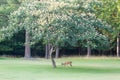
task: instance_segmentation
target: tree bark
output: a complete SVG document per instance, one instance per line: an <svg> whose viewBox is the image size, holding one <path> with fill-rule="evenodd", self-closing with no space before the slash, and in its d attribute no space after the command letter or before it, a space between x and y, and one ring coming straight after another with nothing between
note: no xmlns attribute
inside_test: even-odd
<svg viewBox="0 0 120 80"><path fill-rule="evenodd" d="M48 59L49 59L49 45L47 44L46 43L45 50L46 48L45 53L45 58Z"/></svg>
<svg viewBox="0 0 120 80"><path fill-rule="evenodd" d="M120 56L119 52L120 54L120 46L119 48L120 44L120 40L118 35L117 40L117 57L119 57Z"/></svg>
<svg viewBox="0 0 120 80"><path fill-rule="evenodd" d="M53 46L51 46L50 51L50 58L52 62L53 68L54 68L58 67L56 65L55 59L54 61L53 50Z"/></svg>
<svg viewBox="0 0 120 80"><path fill-rule="evenodd" d="M87 57L91 56L91 49L89 45L87 48Z"/></svg>
<svg viewBox="0 0 120 80"><path fill-rule="evenodd" d="M26 58L30 58L31 56L31 55L30 42L30 36L28 31L26 29L25 36L25 53L24 57Z"/></svg>
<svg viewBox="0 0 120 80"><path fill-rule="evenodd" d="M79 46L78 48L78 53L79 57L81 53L81 48Z"/></svg>
<svg viewBox="0 0 120 80"><path fill-rule="evenodd" d="M46 43L45 48L45 58L48 59L48 45Z"/></svg>
<svg viewBox="0 0 120 80"><path fill-rule="evenodd" d="M56 48L56 53L55 57L56 59L59 58L59 47Z"/></svg>

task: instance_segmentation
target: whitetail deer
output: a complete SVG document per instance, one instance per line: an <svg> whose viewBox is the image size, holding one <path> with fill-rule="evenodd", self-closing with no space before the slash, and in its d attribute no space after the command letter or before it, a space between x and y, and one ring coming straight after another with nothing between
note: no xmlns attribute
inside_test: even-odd
<svg viewBox="0 0 120 80"><path fill-rule="evenodd" d="M72 62L70 61L66 61L68 62L61 63L61 65L65 66L69 65L72 66Z"/></svg>

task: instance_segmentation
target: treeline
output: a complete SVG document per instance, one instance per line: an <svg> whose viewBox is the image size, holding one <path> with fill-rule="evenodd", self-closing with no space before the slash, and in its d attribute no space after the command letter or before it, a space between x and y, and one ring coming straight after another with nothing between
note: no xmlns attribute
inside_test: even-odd
<svg viewBox="0 0 120 80"><path fill-rule="evenodd" d="M118 56L119 58L120 52L119 48L120 26L120 0L71 0L73 1L65 0L12 0L1 0L0 3L0 55L9 55L29 58L29 57L33 56L38 57L42 57L49 58L55 56L57 59L57 57L66 56L87 56L92 56L90 55L97 56Z"/></svg>

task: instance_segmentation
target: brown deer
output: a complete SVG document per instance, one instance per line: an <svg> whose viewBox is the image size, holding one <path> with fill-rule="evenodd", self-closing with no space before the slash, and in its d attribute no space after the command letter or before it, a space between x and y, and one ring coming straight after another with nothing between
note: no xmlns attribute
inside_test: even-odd
<svg viewBox="0 0 120 80"><path fill-rule="evenodd" d="M72 62L70 61L66 61L68 62L61 63L61 65L65 66L69 65L72 66Z"/></svg>

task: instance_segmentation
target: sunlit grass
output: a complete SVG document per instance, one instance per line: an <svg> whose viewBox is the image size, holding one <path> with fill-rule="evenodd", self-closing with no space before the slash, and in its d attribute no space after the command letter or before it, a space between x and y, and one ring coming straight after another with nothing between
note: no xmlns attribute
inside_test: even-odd
<svg viewBox="0 0 120 80"><path fill-rule="evenodd" d="M118 58L98 58L100 57L96 58L92 57L93 58L88 58L84 57L84 58L75 57L71 58L72 57L67 58L63 58L59 59L56 60L57 66L56 70L55 68L54 70L51 65L51 61L49 60L39 58L35 59L31 59L27 60L23 58L2 58L1 56L0 61L0 80L120 80L120 59ZM72 61L73 65L72 67L68 66L64 67L65 66L61 66L61 62L65 62L63 61Z"/></svg>

